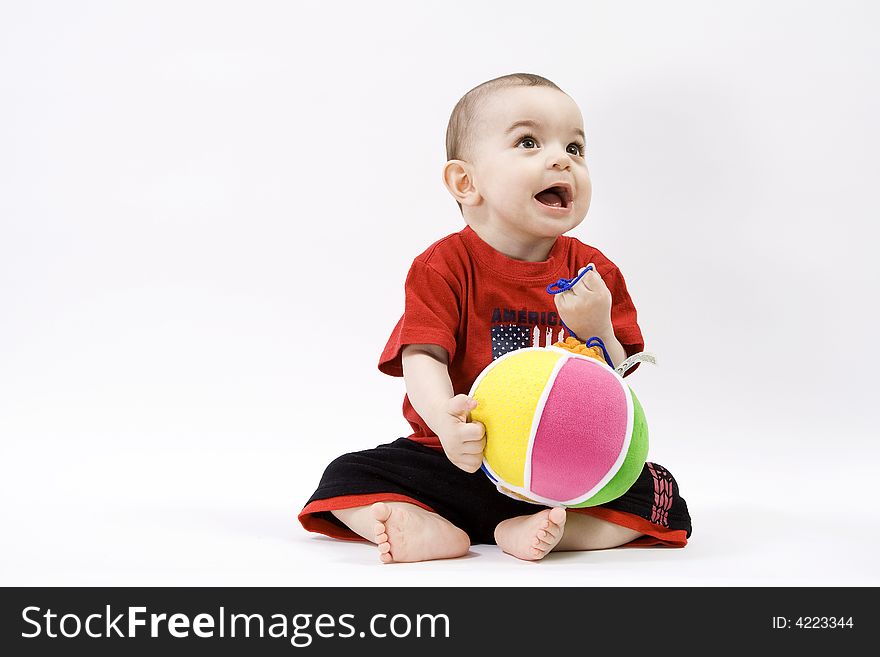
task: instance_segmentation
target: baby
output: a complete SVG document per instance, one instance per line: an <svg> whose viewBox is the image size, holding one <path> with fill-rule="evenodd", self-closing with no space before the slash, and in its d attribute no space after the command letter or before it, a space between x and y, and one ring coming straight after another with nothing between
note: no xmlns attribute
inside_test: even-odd
<svg viewBox="0 0 880 657"><path fill-rule="evenodd" d="M543 507L502 495L480 469L485 442L483 425L469 418L477 402L466 396L475 378L489 363L516 348L550 345L570 337L600 337L615 365L644 347L635 309L619 269L598 250L564 234L582 223L591 201L591 182L585 156L583 119L577 104L551 81L533 74L511 74L485 82L466 93L455 106L448 125L443 183L459 205L466 227L436 242L414 260L405 282L405 308L379 360L380 371L405 378L404 415L414 431L410 436L367 450L344 455L329 464L317 489L298 516L304 528L338 538L374 542L382 562L405 562L460 557L475 543L497 544L504 552L524 560L540 560L553 551L660 545L683 548L692 530L687 507L671 474L659 464L647 463L635 484L621 497L603 505L577 509ZM551 296L546 287L562 277L573 277L589 265L594 267L568 291Z"/></svg>

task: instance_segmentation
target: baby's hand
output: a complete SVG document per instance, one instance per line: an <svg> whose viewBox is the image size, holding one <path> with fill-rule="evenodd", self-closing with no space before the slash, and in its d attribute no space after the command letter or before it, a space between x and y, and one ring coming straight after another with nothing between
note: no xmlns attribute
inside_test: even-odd
<svg viewBox="0 0 880 657"><path fill-rule="evenodd" d="M459 468L470 473L476 472L480 468L486 443L485 436L485 428L482 423L469 420L469 412L478 405L476 401L463 394L459 394L447 401L443 410L439 415L438 425L435 429L448 459Z"/></svg>
<svg viewBox="0 0 880 657"><path fill-rule="evenodd" d="M612 303L612 295L593 264L593 269L586 274L569 290L555 295L554 300L561 319L582 341L591 337L613 335L610 311ZM577 272L583 272L584 267Z"/></svg>

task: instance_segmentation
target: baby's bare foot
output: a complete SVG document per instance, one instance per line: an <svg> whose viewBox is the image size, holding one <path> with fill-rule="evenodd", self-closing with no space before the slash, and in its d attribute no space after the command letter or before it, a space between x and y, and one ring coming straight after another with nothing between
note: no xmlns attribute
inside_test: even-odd
<svg viewBox="0 0 880 657"><path fill-rule="evenodd" d="M412 504L395 502L389 503L379 502L372 505L371 512L376 521L374 530L380 558L384 563L397 562L411 562L458 557L467 553L471 544L466 533L439 515Z"/></svg>
<svg viewBox="0 0 880 657"><path fill-rule="evenodd" d="M566 517L566 510L560 506L552 509L547 509L530 516L521 516L503 521L495 528L495 535L496 543L507 553L524 560L539 560L545 557L559 542L563 536Z"/></svg>

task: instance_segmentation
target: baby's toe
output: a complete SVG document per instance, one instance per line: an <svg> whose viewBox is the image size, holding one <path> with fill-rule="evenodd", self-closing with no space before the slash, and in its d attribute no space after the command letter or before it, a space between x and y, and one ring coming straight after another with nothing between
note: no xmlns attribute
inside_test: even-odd
<svg viewBox="0 0 880 657"><path fill-rule="evenodd" d="M383 502L376 502L371 507L371 512L374 518L381 523L387 521L391 514L391 508Z"/></svg>
<svg viewBox="0 0 880 657"><path fill-rule="evenodd" d="M548 515L549 521L557 525L561 525L565 523L566 517L566 512L564 508L560 507L556 507L551 509Z"/></svg>

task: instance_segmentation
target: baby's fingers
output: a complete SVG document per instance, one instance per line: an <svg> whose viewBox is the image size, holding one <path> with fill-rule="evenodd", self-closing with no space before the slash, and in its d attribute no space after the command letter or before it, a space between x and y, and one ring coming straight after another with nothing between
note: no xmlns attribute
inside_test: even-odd
<svg viewBox="0 0 880 657"><path fill-rule="evenodd" d="M481 423L477 421L471 421L461 427L462 435L462 442L473 441L477 441L483 438L485 434L485 426Z"/></svg>
<svg viewBox="0 0 880 657"><path fill-rule="evenodd" d="M594 264L591 263L587 266L592 268L580 279L580 285L587 290L594 291L598 289L604 284Z"/></svg>
<svg viewBox="0 0 880 657"><path fill-rule="evenodd" d="M484 438L478 441L467 441L462 443L460 450L461 454L474 456L475 455L481 455L485 449L486 442Z"/></svg>
<svg viewBox="0 0 880 657"><path fill-rule="evenodd" d="M567 291L559 294L554 295L553 299L556 307L560 312L564 313L571 305L570 301L571 297L570 298L571 291Z"/></svg>
<svg viewBox="0 0 880 657"><path fill-rule="evenodd" d="M477 403L476 401L464 394L459 394L449 400L447 407L449 414L464 422L467 421L470 411L476 407Z"/></svg>

